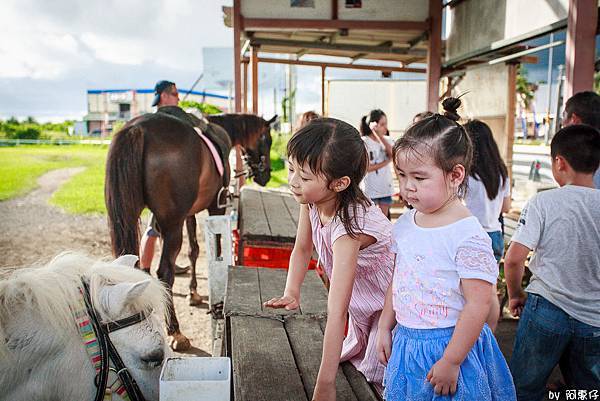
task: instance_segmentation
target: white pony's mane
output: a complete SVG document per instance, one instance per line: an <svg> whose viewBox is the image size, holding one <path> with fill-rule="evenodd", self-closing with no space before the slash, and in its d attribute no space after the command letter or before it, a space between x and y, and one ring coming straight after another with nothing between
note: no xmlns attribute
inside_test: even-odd
<svg viewBox="0 0 600 401"><path fill-rule="evenodd" d="M11 317L20 312L30 315L29 311L42 318L48 324L55 328L57 332L66 336L79 335L73 311L81 309L79 302L81 296L79 291L82 276L89 282L92 303L101 316L106 317L102 310L98 295L102 287L125 282L139 282L150 278L147 274L131 267L94 260L86 256L73 253L64 253L54 258L48 265L41 267L32 267L16 270L9 279L0 281L0 340L5 338L4 329ZM153 280L142 294L131 306L133 310L148 312L154 310L161 318L165 316L167 295L165 287L157 280ZM0 341L0 356L7 351L5 341Z"/></svg>

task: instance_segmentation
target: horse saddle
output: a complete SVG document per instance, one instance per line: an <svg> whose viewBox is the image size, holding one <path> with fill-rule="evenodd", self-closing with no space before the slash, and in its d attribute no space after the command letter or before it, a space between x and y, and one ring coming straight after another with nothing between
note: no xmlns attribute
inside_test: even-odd
<svg viewBox="0 0 600 401"><path fill-rule="evenodd" d="M229 171L226 167L228 160L229 152L231 148L231 142L228 135L225 130L220 127L210 123L204 119L199 118L191 113L186 112L178 106L165 106L158 108L157 113L163 113L177 118L184 123L192 127L206 143L213 157L218 170L223 179L223 186L228 187L230 178Z"/></svg>

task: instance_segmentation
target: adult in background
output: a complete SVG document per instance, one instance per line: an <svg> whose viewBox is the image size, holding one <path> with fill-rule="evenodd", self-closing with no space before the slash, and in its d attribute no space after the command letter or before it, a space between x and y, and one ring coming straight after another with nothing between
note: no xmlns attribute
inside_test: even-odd
<svg viewBox="0 0 600 401"><path fill-rule="evenodd" d="M393 188L393 178L390 163L393 157L393 140L385 135L388 133L386 113L379 109L374 109L367 115L362 117L360 128L363 140L367 149L369 160L369 164L367 169L367 173L362 183L363 191L382 211L384 215L389 216L389 209L392 202Z"/></svg>
<svg viewBox="0 0 600 401"><path fill-rule="evenodd" d="M302 114L302 115L299 121L298 126L295 131L299 130L305 126L311 121L322 117L314 111L307 111Z"/></svg>
<svg viewBox="0 0 600 401"><path fill-rule="evenodd" d="M564 127L577 124L586 124L600 130L600 96L594 92L590 91L585 91L577 93L567 100L565 106L563 124ZM594 185L596 189L600 189L600 167L594 175Z"/></svg>
<svg viewBox="0 0 600 401"><path fill-rule="evenodd" d="M151 214L148 226L142 237L140 249L140 269L150 272L151 265L153 260L156 242L160 235L154 216ZM155 86L155 95L151 106L157 106L157 113L161 107L178 106L179 100L179 94L175 83L165 80L160 80ZM175 265L175 274L184 274L189 270L189 266L183 267Z"/></svg>
<svg viewBox="0 0 600 401"><path fill-rule="evenodd" d="M499 149L489 126L483 122L478 120L468 121L464 126L473 144L474 156L472 168L468 180L468 184L465 199L465 203L470 212L476 217L492 241L492 247L497 263L501 259L504 253L504 243L501 225L499 221L498 216L509 211L511 203L510 192L510 182L507 168L500 155ZM492 305L487 323L494 332L499 316L499 305L496 293L496 286L494 286Z"/></svg>

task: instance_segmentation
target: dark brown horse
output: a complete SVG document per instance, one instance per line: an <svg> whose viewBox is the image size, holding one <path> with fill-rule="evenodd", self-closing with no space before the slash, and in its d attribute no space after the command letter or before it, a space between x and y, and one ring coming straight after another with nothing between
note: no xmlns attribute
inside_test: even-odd
<svg viewBox="0 0 600 401"><path fill-rule="evenodd" d="M190 286L191 298L199 299L196 290L195 264L199 251L196 234L195 214L205 209L211 214L224 214L224 209L219 207L218 193L229 180L229 164L227 158L232 145L241 145L255 182L265 186L270 177L270 125L276 117L268 121L254 115L232 114L209 117L210 122L201 124L203 133L222 145L224 156L225 180L219 173L208 146L193 128L189 122L165 113L145 114L130 121L114 136L107 157L105 187L105 200L108 213L109 228L114 256L129 254L139 255L140 236L139 217L144 208L148 207L154 215L163 240L163 246L157 276L171 289L174 281L174 265L182 243L182 227L186 220L190 243L190 259L193 271ZM190 347L189 340L181 334L173 305L171 292L168 328L172 349L183 350Z"/></svg>

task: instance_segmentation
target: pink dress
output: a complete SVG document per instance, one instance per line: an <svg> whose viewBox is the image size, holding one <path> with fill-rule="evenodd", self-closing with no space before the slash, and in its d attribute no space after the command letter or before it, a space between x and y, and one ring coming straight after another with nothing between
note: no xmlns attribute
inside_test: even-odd
<svg viewBox="0 0 600 401"><path fill-rule="evenodd" d="M394 264L394 255L391 251L391 235L392 225L377 206L371 204L364 212L362 207L358 207L356 220L363 233L371 236L377 239L375 243L359 251L354 285L349 307L348 333L344 340L341 356L341 361L349 361L365 376L368 381L382 385L385 366L377 360L376 345L376 338L379 318L384 305L386 291L391 282ZM333 243L340 237L348 234L343 224L337 216L326 225L322 225L316 208L311 205L309 209L313 242L319 256L321 264L331 280L333 265Z"/></svg>

